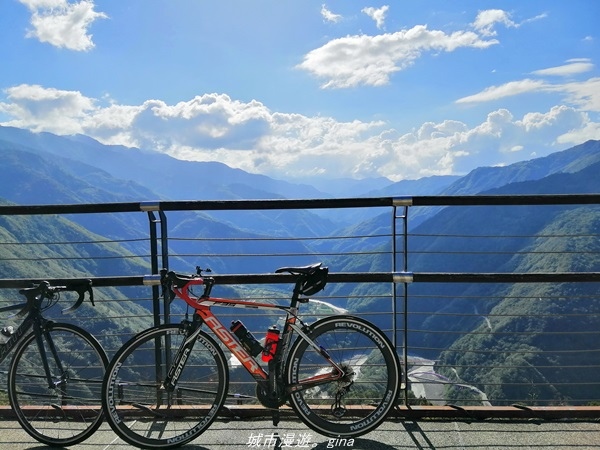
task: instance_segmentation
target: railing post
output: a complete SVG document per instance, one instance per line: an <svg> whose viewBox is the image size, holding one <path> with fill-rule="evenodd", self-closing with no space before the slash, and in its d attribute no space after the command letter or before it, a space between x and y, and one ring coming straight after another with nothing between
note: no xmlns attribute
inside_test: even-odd
<svg viewBox="0 0 600 450"><path fill-rule="evenodd" d="M398 205L393 205L392 233L392 272L397 274L397 228L396 224L398 219L402 219L403 227L402 233L403 245L402 251L403 255L403 272L408 272L408 205L403 205L403 214L399 216L397 211ZM404 400L406 405L408 405L408 312L408 284L406 281L403 285L403 328L402 363L403 382L405 387L404 392ZM393 282L393 341L394 347L397 347L397 287L398 283Z"/></svg>
<svg viewBox="0 0 600 450"><path fill-rule="evenodd" d="M151 272L154 276L159 273L158 261L157 228L157 220L153 211L149 210L147 211L149 222L150 246ZM159 287L154 285L152 288L153 312L154 326L158 326L161 322L160 317L160 301L161 295Z"/></svg>
<svg viewBox="0 0 600 450"><path fill-rule="evenodd" d="M159 213L161 228L161 251L162 265L161 269L169 269L168 240L167 218L165 212L159 209ZM170 323L170 303L168 299L168 293L163 292L163 303L164 323Z"/></svg>
<svg viewBox="0 0 600 450"><path fill-rule="evenodd" d="M166 216L160 208L160 204L156 202L140 204L141 209L147 212L149 220L150 236L151 270L153 275L159 274L162 268L168 269L168 252L167 233ZM168 296L166 292L161 292L158 285L152 285L153 299L154 326L160 326L160 299L162 293L163 303L164 323L169 323L170 317L170 306L168 300ZM157 338L155 342L155 375L157 383L163 379L162 342ZM159 267L158 260L158 241L157 224L161 224L161 257L162 267ZM167 335L165 346L165 354L166 364L168 365L171 359L170 342ZM158 389L156 399L158 405L162 404L162 393ZM159 216L158 220L153 211L158 211Z"/></svg>
<svg viewBox="0 0 600 450"><path fill-rule="evenodd" d="M391 225L392 231L391 235L392 241L392 265L391 269L392 273L396 273L396 260L397 248L396 239L397 229L396 225L397 211L397 207L394 205L392 208L392 220ZM396 318L396 301L397 303L396 286L392 280L392 307L393 311L392 322L392 343L396 349L397 344L396 333L397 335Z"/></svg>
<svg viewBox="0 0 600 450"><path fill-rule="evenodd" d="M403 348L403 375L405 386L404 394L405 398L405 405L408 405L408 388L409 384L408 375L408 289L409 285L406 281L403 285L403 318L404 322L403 327L404 338L403 339L404 343ZM403 237L404 241L403 256L404 265L403 270L404 272L408 272L408 206L404 206L404 230Z"/></svg>
<svg viewBox="0 0 600 450"><path fill-rule="evenodd" d="M159 274L161 269L168 269L169 264L167 219L166 214L162 211L158 202L146 202L140 204L140 209L147 212L149 220L150 240L151 274L155 275ZM169 323L170 317L170 305L164 292L160 293L159 286L153 286L153 303L154 325L157 326L161 324L160 317L161 313L160 308L160 299L162 293L163 301L163 307L164 323ZM159 268L158 260L158 239L157 224L160 224L161 258L161 264ZM158 219L155 214L154 211L158 212Z"/></svg>

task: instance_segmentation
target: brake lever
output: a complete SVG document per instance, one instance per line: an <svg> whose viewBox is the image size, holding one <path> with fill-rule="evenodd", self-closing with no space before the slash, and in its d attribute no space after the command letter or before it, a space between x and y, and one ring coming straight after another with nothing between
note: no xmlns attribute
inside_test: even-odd
<svg viewBox="0 0 600 450"><path fill-rule="evenodd" d="M93 306L95 306L93 295L92 282L91 280L87 280L85 284L80 285L76 287L68 287L64 290L72 290L78 293L78 298L76 302L70 307L63 310L63 314L69 314L73 312L80 307L83 302L85 298L85 293L88 292L89 294L90 300Z"/></svg>
<svg viewBox="0 0 600 450"><path fill-rule="evenodd" d="M87 292L89 293L89 296L92 306L96 307L95 306L93 289L92 288L92 284L91 280L87 280L89 281Z"/></svg>

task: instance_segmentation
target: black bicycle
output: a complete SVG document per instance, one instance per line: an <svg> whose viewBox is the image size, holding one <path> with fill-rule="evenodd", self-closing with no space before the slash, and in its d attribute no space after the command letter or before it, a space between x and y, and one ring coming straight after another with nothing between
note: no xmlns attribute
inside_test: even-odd
<svg viewBox="0 0 600 450"><path fill-rule="evenodd" d="M93 305L93 294L90 282L73 284L68 286L51 286L49 282L44 281L30 288L19 290L27 298L25 303L0 308L0 312L20 310L16 315L25 318L16 330L5 328L2 333L9 336L8 341L0 346L0 363L15 348L14 355L8 370L8 397L17 419L25 431L39 442L54 446L68 446L82 442L97 430L103 419L101 404L101 386L108 360L105 352L95 337L80 327L67 323L58 323L43 317L43 312L58 302L61 291L76 291L79 295L75 304L62 312L72 312L81 305L87 292Z"/></svg>

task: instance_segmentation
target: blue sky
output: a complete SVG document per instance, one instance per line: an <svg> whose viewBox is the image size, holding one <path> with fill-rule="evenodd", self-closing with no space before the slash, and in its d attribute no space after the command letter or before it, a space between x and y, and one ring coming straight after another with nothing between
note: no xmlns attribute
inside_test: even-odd
<svg viewBox="0 0 600 450"><path fill-rule="evenodd" d="M64 135L82 133L105 143L157 150L182 159L223 162L231 166L281 179L385 176L394 181L434 175L463 174L479 166L503 165L552 153L592 139L600 139L599 2L595 0L457 1L403 0L377 3L366 0L296 1L88 0L1 0L0 5L0 124Z"/></svg>

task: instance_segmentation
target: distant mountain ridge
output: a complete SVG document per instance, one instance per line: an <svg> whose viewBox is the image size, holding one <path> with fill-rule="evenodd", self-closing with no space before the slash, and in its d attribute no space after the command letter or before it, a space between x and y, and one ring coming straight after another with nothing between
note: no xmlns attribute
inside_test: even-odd
<svg viewBox="0 0 600 450"><path fill-rule="evenodd" d="M199 162L179 160L158 152L120 146L104 145L86 136L79 135L62 137L49 133L33 133L26 130L0 126L0 140L15 143L23 147L27 147L31 152L51 154L81 162L102 169L116 178L134 181L151 189L162 198L182 200L227 199L246 198L243 191L223 187L231 185L244 185L257 188L269 193L266 198L301 198L326 197L329 196L308 185L298 185L235 169L218 162Z"/></svg>
<svg viewBox="0 0 600 450"><path fill-rule="evenodd" d="M590 298L589 287L542 286L444 285L412 284L409 322L411 346L440 361L440 370L455 368L462 379L483 386L489 378L497 381L486 392L493 401L506 402L517 393L501 383L505 378L547 380L548 388L539 394L555 402L578 402L585 394L582 389L565 387L573 380L573 374L556 368L557 360L544 357L545 352L565 350L563 341L542 338L553 330L600 329L600 314L577 320L565 313L565 318L544 320L546 316L572 306L566 302L515 302L513 298L567 298L574 295ZM185 162L151 151L104 145L84 136L63 137L0 126L0 153L3 157L4 176L0 180L0 199L23 204L64 203L98 203L127 201L209 199L329 198L333 194L307 185L298 185L230 168L222 164ZM314 211L259 211L247 215L225 210L217 213L189 212L169 214L170 237L182 238L170 241L172 265L188 271L199 257L219 273L248 273L271 272L282 259L264 257L269 253L306 256L292 258L299 262L309 262L316 253L335 272L390 271L389 237L390 213L334 213L328 216ZM409 209L410 271L471 272L557 271L600 270L597 241L559 240L575 229L587 237L600 235L600 207L552 206L541 208L450 207ZM391 183L382 178L344 185L349 180L340 180L333 192L364 196L565 194L600 192L600 141L589 141L565 151L504 167L479 168L462 177L437 177ZM43 243L46 238L89 241L102 237L124 239L148 236L148 218L141 212L126 218L119 215L75 215L66 218L0 217L0 235L5 242L40 241L44 251L61 262L39 264L30 258L18 264L13 261L27 254L17 245L1 246L0 265L5 276L23 277L54 272L66 275L137 275L147 267L136 258L115 264L102 258L143 253L148 250L129 243L95 245L88 257L68 264L68 257L78 253L65 247L57 250ZM388 295L389 285L363 284L330 286L327 294L349 299L347 306L353 312L389 311L389 304L372 299L379 294ZM489 348L510 348L521 345L531 351L531 357L516 357L509 364L484 352ZM310 237L371 235L384 236L377 241L315 240ZM240 263L216 255L224 249L229 255L255 255ZM592 371L575 375L580 386L585 386L597 375ZM523 329L531 335L515 343L509 331ZM252 240L253 238L290 237L287 241ZM478 239L478 235L499 237L496 241ZM503 335L491 336L489 328L502 330ZM501 319L484 321L492 313ZM589 341L580 341L581 348L592 345ZM478 372L468 368L472 366L487 368ZM522 314L518 317L510 316L517 308ZM479 350L475 357L466 350ZM542 317L534 323L528 317ZM213 243L210 238L224 238Z"/></svg>
<svg viewBox="0 0 600 450"><path fill-rule="evenodd" d="M600 160L600 141L590 141L544 157L523 161L502 167L483 167L475 169L465 176L448 176L428 177L417 180L406 180L394 183L384 178L362 180L330 180L330 193L325 182L316 182L318 189L308 184L296 184L231 168L222 163L183 161L155 151L111 145L104 145L89 137L80 135L68 136L58 136L51 133L34 133L23 129L0 126L0 142L5 142L0 150L10 145L40 155L51 155L85 164L102 170L116 179L131 181L146 188L159 198L178 200L202 199L318 198L366 196L471 195L516 182L540 179L558 172L573 173Z"/></svg>
<svg viewBox="0 0 600 450"><path fill-rule="evenodd" d="M0 139L0 152L3 156L3 166L5 174L0 182L0 197L19 204L54 204L104 203L146 201L160 199L167 200L149 188L131 180L117 178L100 168L75 160L13 142ZM76 215L72 219L93 231L108 237L137 238L148 235L148 222L145 217L138 215L130 215L126 218L118 215L108 215L100 217L89 215ZM215 217L219 217L231 225L224 224L223 228L235 228L273 235L286 234L286 228L278 218L279 212L267 211L258 211L246 214L243 223L234 224L236 216L235 212L214 212ZM327 220L306 211L290 211L286 219L295 224L295 231L309 236L326 233L335 226ZM252 194L252 198L273 198L277 195L262 191L259 186L254 188L243 185L216 185L215 193L221 192L227 198L235 197L230 193L235 189L248 194ZM187 213L184 217L195 214Z"/></svg>
<svg viewBox="0 0 600 450"><path fill-rule="evenodd" d="M518 182L538 180L556 173L573 173L600 161L600 141L591 140L563 151L553 153L547 156L525 161L518 162L507 166L499 167L483 167L475 169L457 180L440 194L445 195L470 195Z"/></svg>

